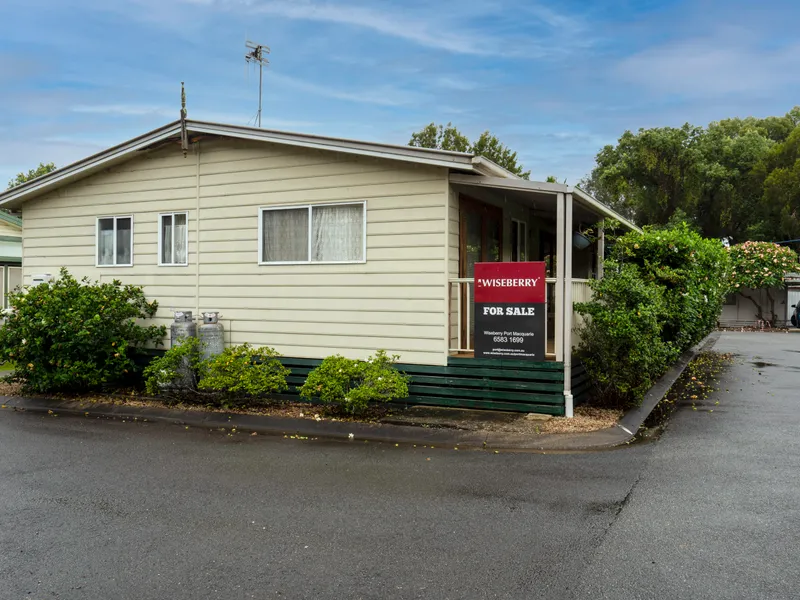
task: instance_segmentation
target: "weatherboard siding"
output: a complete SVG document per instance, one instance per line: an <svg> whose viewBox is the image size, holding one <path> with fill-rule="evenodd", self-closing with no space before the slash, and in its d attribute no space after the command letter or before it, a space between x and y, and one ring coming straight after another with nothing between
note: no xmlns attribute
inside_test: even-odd
<svg viewBox="0 0 800 600"><path fill-rule="evenodd" d="M319 358L336 353L362 358L381 348L400 355L405 363L444 364L446 294L443 282L443 264L451 258L445 235L448 206L448 186L446 169L273 144L218 139L200 141L200 158L191 150L186 158L176 146L157 150L24 204L24 278L27 285L35 273L55 273L63 265L76 275L143 285L149 298L159 300L158 322L169 324L172 309L220 310L228 344L271 345L286 356ZM258 207L346 201L367 201L367 262L335 265L258 265ZM134 219L134 267L95 267L95 221L97 216L133 214ZM189 214L189 267L158 267L158 213L186 210Z"/></svg>
<svg viewBox="0 0 800 600"><path fill-rule="evenodd" d="M8 236L21 237L21 231L19 228L12 225L0 219L0 235Z"/></svg>

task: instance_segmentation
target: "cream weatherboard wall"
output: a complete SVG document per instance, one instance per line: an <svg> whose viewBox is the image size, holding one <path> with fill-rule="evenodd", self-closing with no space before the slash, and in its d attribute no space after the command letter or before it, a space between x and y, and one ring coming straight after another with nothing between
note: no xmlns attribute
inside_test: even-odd
<svg viewBox="0 0 800 600"><path fill-rule="evenodd" d="M446 360L447 257L448 182L446 169L275 144L208 138L195 145L186 158L175 145L154 151L24 204L24 281L29 284L34 273L56 273L62 264L76 275L143 285L149 298L159 300L158 321L169 324L172 309L220 310L228 344L271 345L286 356L319 358L336 353L360 358L380 349L399 354L405 363L444 364ZM346 201L367 201L366 262L355 264L259 265L258 231L259 207ZM96 217L133 215L133 267L95 267ZM158 214L173 211L188 211L189 235L189 266L158 266Z"/></svg>

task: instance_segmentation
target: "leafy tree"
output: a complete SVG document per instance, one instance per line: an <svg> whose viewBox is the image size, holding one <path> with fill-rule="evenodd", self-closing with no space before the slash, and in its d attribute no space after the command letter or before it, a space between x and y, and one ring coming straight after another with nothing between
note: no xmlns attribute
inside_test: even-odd
<svg viewBox="0 0 800 600"><path fill-rule="evenodd" d="M487 130L482 133L472 146L472 153L483 156L489 159L513 173L524 179L529 179L530 175L530 170L524 172L523 167L519 162L517 152L511 150L501 142Z"/></svg>
<svg viewBox="0 0 800 600"><path fill-rule="evenodd" d="M409 142L409 146L461 152L469 152L485 157L524 179L528 179L530 175L530 169L526 172L518 160L518 154L510 149L495 136L488 131L484 131L474 142L470 143L469 139L450 123L445 126L431 123L417 132L413 133Z"/></svg>
<svg viewBox="0 0 800 600"><path fill-rule="evenodd" d="M772 288L782 287L786 273L800 271L797 253L790 248L773 243L749 241L729 248L731 267L730 287L752 302L757 309L757 318L775 324L777 317L775 310L775 300L771 292ZM765 289L768 305L763 307L759 299L750 294L748 290Z"/></svg>
<svg viewBox="0 0 800 600"><path fill-rule="evenodd" d="M35 169L31 169L27 172L21 172L16 175L16 177L9 181L8 188L12 188L44 175L56 169L55 163L49 162L51 163L40 163Z"/></svg>
<svg viewBox="0 0 800 600"><path fill-rule="evenodd" d="M716 237L729 236L736 240L755 239L774 239L800 236L800 167L797 163L800 140L800 106L785 115L761 119L752 117L727 119L711 123L704 128L686 124L679 128L667 127L625 132L615 145L606 146L597 155L595 169L579 185L626 216L641 224L666 224L680 209L705 236Z"/></svg>
<svg viewBox="0 0 800 600"><path fill-rule="evenodd" d="M413 133L409 142L408 146L459 152L469 152L471 147L469 139L460 132L460 131L449 122L446 126L439 124L431 123L418 132Z"/></svg>

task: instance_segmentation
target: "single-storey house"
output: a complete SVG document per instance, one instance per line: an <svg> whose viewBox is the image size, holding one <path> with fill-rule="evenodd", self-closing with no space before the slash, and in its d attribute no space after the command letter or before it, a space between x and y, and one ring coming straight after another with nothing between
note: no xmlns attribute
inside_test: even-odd
<svg viewBox="0 0 800 600"><path fill-rule="evenodd" d="M8 307L7 293L16 289L22 284L22 220L4 210L0 210L0 294L2 301L0 308Z"/></svg>
<svg viewBox="0 0 800 600"><path fill-rule="evenodd" d="M588 279L602 275L603 237L591 243L576 233L606 217L615 218L628 229L636 226L576 187L521 179L481 156L189 120L167 125L0 194L0 208L21 210L23 217L23 280L29 286L36 275L56 274L62 265L76 276L141 285L149 298L159 300L158 322L169 324L173 310L220 311L228 344L270 345L284 355L293 373L302 373L330 354L365 357L380 349L399 355L404 368L413 378L411 402L540 411L571 415L574 396L587 390L586 375L572 365L573 302L589 298ZM547 361L532 363L472 358L474 315L472 275L475 262L532 261L547 262Z"/></svg>

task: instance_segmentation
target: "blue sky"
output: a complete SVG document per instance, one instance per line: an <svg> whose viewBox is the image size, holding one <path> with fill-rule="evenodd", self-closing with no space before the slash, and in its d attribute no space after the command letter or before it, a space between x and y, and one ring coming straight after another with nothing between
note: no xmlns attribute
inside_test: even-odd
<svg viewBox="0 0 800 600"><path fill-rule="evenodd" d="M190 118L247 124L256 113L257 73L244 64L246 37L271 46L271 64L265 72L264 127L406 144L411 132L432 121L452 122L472 138L488 128L516 151L536 180L554 174L573 183L591 170L596 152L627 129L708 121L733 116L782 114L800 102L800 37L796 34L800 3L779 0L759 3L732 0L575 2L537 2L515 0L0 0L0 187L17 172L47 160L63 165L178 118L180 80L186 81Z"/></svg>

